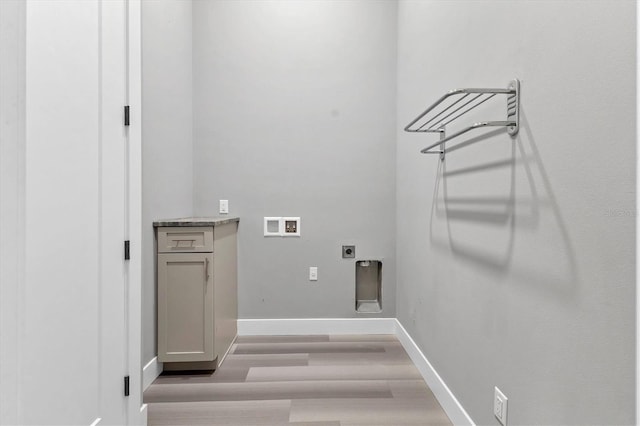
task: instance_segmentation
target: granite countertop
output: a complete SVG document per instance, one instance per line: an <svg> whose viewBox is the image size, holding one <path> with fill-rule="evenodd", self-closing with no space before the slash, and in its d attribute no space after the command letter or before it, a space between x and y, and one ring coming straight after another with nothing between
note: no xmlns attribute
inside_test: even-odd
<svg viewBox="0 0 640 426"><path fill-rule="evenodd" d="M221 216L217 217L193 217L169 219L163 219L152 222L154 227L163 227L167 226L176 227L185 226L183 227L192 226L211 226L222 225L234 222L239 222L239 217L229 216Z"/></svg>

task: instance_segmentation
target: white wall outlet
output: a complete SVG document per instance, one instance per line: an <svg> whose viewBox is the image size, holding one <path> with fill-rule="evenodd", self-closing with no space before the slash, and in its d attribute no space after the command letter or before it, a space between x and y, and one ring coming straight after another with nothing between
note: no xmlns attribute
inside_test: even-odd
<svg viewBox="0 0 640 426"><path fill-rule="evenodd" d="M229 212L229 204L228 200L219 200L219 213L222 214L228 214Z"/></svg>
<svg viewBox="0 0 640 426"><path fill-rule="evenodd" d="M309 267L309 280L312 281L317 281L318 279L318 268L316 267Z"/></svg>
<svg viewBox="0 0 640 426"><path fill-rule="evenodd" d="M496 386L494 389L494 413L495 417L499 420L502 425L507 426L507 407L508 399Z"/></svg>

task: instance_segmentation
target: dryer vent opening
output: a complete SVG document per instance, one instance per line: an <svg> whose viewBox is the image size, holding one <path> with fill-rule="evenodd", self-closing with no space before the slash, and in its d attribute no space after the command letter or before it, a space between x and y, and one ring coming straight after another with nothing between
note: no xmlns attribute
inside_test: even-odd
<svg viewBox="0 0 640 426"><path fill-rule="evenodd" d="M356 312L363 313L378 313L382 311L382 262L378 260L362 260L356 262L356 289L355 306Z"/></svg>

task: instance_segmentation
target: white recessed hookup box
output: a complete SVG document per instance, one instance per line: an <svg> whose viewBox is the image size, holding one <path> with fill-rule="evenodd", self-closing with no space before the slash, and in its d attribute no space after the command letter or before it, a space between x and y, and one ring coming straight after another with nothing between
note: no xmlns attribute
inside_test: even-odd
<svg viewBox="0 0 640 426"><path fill-rule="evenodd" d="M270 237L274 236L281 237L298 237L301 235L300 224L300 217L264 217L264 237Z"/></svg>

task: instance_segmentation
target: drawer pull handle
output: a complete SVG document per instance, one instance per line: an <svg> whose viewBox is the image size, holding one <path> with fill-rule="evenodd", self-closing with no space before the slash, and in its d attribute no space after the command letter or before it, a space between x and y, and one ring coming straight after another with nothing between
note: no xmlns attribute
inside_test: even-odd
<svg viewBox="0 0 640 426"><path fill-rule="evenodd" d="M207 258L205 258L205 267L206 281L208 286L209 276L210 278L209 269L209 259Z"/></svg>
<svg viewBox="0 0 640 426"><path fill-rule="evenodd" d="M197 240L195 239L177 239L173 241L175 241L175 246L172 248L181 248L180 245L181 242L188 242L190 243L189 248L193 247L193 243Z"/></svg>

